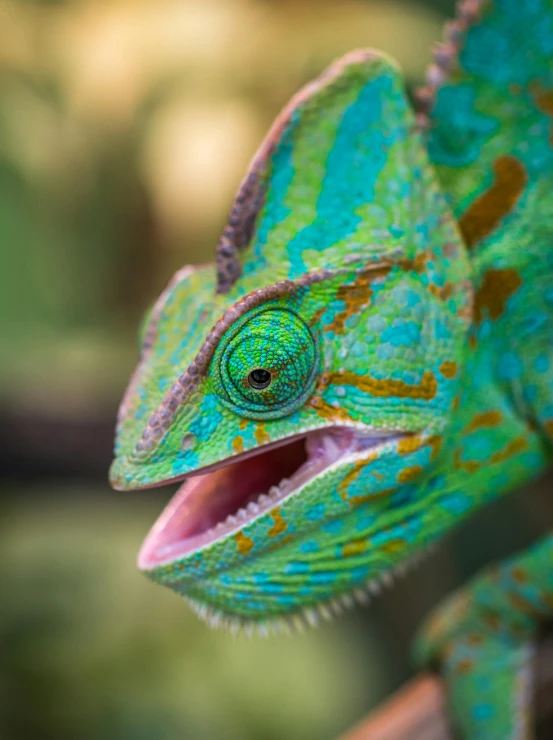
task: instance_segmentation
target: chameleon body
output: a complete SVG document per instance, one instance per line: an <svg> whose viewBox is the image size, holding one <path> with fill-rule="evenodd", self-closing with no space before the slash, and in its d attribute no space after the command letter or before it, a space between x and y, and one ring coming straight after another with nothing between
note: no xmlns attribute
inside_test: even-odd
<svg viewBox="0 0 553 740"><path fill-rule="evenodd" d="M145 541L138 563L153 579L181 593L211 623L247 629L315 621L365 596L472 512L541 472L553 459L553 0L463 2L437 53L416 111L411 108L396 64L380 53L362 50L344 57L296 95L275 122L242 184L216 252L216 265L180 270L154 306L145 329L141 359L121 406L111 481L119 489L142 488L188 477ZM417 643L421 660L439 660L448 685L452 714L464 738L531 738L531 658L539 624L553 615L553 538L550 534L530 550L484 572L438 611Z"/></svg>

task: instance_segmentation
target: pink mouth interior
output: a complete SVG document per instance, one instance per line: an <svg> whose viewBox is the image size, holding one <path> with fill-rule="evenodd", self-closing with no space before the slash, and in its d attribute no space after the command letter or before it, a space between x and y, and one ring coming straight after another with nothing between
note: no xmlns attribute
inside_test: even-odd
<svg viewBox="0 0 553 740"><path fill-rule="evenodd" d="M163 512L146 538L138 557L138 567L147 570L183 557L222 538L268 511L294 491L345 454L376 446L390 437L358 436L353 429L335 428L309 432L305 437L265 446L234 461L223 461L211 472L194 476L185 481Z"/></svg>

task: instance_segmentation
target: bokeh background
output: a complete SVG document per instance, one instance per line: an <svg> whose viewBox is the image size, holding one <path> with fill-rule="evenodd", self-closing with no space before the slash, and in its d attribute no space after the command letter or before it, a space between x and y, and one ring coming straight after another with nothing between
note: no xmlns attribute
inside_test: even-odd
<svg viewBox="0 0 553 740"><path fill-rule="evenodd" d="M117 404L137 357L137 328L141 316L176 269L186 263L210 261L235 190L248 161L275 114L293 92L337 56L355 47L375 45L399 59L411 86L420 80L444 18L453 13L453 0L47 0L0 0L0 448L0 737L4 740L44 739L125 740L224 740L331 739L357 720L411 674L408 643L419 617L442 595L485 561L524 543L550 514L542 491L551 490L551 480L484 513L451 537L437 555L372 606L299 636L249 640L211 631L191 614L177 596L149 582L135 570L135 551L170 494L165 489L133 494L111 492L106 483Z"/></svg>

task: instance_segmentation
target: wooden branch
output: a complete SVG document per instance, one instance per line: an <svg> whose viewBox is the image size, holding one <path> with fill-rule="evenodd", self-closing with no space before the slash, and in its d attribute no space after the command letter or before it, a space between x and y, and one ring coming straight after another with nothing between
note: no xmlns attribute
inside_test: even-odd
<svg viewBox="0 0 553 740"><path fill-rule="evenodd" d="M441 678L430 674L421 674L409 682L353 729L341 737L340 740L454 740L447 717L445 697ZM549 635L540 645L537 661L537 678L535 692L537 716L540 721L550 718L553 712L553 636ZM553 738L553 733L545 736Z"/></svg>

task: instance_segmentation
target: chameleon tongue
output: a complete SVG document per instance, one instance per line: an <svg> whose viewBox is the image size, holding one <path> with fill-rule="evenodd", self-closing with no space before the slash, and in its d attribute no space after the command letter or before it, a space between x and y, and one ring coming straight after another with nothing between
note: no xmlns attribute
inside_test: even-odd
<svg viewBox="0 0 553 740"><path fill-rule="evenodd" d="M260 517L346 454L372 447L385 441L385 437L359 435L352 429L342 427L312 431L302 438L295 438L288 442L263 447L236 460L224 461L210 472L192 477L185 481L164 510L145 540L138 556L138 567L145 570L180 559L229 535Z"/></svg>

